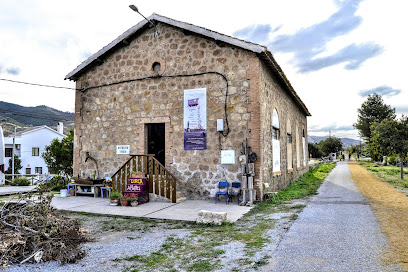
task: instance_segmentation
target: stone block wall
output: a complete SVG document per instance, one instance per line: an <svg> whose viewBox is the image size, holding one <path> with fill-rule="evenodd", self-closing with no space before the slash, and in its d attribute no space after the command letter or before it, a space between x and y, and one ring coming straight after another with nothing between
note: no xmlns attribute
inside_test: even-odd
<svg viewBox="0 0 408 272"><path fill-rule="evenodd" d="M255 184L259 197L265 181L271 183L277 181L276 187L285 188L289 176L283 169L281 176L276 179L271 175L270 128L270 119L273 107L277 108L281 119L291 118L293 128L297 124L306 129L306 119L295 103L280 87L259 60L254 53L193 34L159 22L157 28L159 36L155 39L153 29L148 29L132 40L128 40L123 46L111 54L98 65L83 73L77 81L77 88L98 86L121 81L132 81L118 84L88 89L84 92L76 91L75 113L74 176L91 177L98 168L98 177L111 176L128 160L129 156L116 154L116 145L130 145L130 154L146 154L146 123L165 123L165 165L179 180L177 187L187 198L194 199L214 197L218 181L241 181L241 168L238 161L242 142L247 136L252 150L258 154L258 160L255 164ZM207 88L207 150L184 151L183 132L183 107L184 89ZM226 137L220 136L216 129L216 120L225 118L225 106L226 82L220 75L214 74L191 75L197 73L203 73L214 70L227 76L229 86L227 106L230 134ZM220 165L220 149L236 149L236 165ZM91 160L85 161L86 151L97 160L97 165ZM160 63L160 71L156 72L152 68L155 63ZM302 168L293 172L295 176L307 168ZM282 169L284 166L285 153L282 151ZM145 78L153 75L160 75L163 77ZM282 142L282 149L286 147Z"/></svg>
<svg viewBox="0 0 408 272"><path fill-rule="evenodd" d="M237 162L242 140L248 136L248 123L250 116L247 106L247 91L249 87L247 72L249 65L248 59L252 53L184 32L178 29L164 24L158 24L159 37L155 38L152 30L147 31L108 57L102 64L91 69L81 76L78 81L78 87L86 87L107 84L123 80L129 80L154 75L152 64L158 61L161 65L160 74L164 76L185 75L183 76L146 79L110 86L89 89L82 93L77 91L76 104L76 125L74 174L84 177L92 176L97 167L92 161L84 162L86 151L98 161L99 177L109 176L116 172L130 156L115 154L115 146L130 144L130 154L146 154L146 123L166 123L166 167L179 178L178 188L189 198L206 198L215 194L217 182L222 181L240 181L240 165L221 165L219 148L236 150ZM183 139L183 101L184 89L207 88L207 150L199 151L185 151ZM228 78L228 117L231 133L224 139L216 130L216 119L224 119L224 109L226 82L220 75L208 74L193 76L187 75L217 70Z"/></svg>
<svg viewBox="0 0 408 272"><path fill-rule="evenodd" d="M277 83L277 79L267 69L264 65L261 65L261 75L260 98L262 102L261 107L262 157L265 158L262 163L262 172L263 182L269 184L269 191L274 191L284 189L289 185L290 181L295 179L308 170L308 161L307 136L306 139L306 165L304 165L303 155L302 132L303 128L305 131L305 135L307 135L307 121L306 116L302 109L297 105L292 97ZM273 168L272 126L272 113L275 108L278 114L280 126L280 138L279 136L281 150L280 167L276 173ZM290 126L290 131L292 135L292 169L288 169L288 145L287 140L288 126ZM300 167L297 167L297 162L300 158ZM298 151L300 156L296 156Z"/></svg>

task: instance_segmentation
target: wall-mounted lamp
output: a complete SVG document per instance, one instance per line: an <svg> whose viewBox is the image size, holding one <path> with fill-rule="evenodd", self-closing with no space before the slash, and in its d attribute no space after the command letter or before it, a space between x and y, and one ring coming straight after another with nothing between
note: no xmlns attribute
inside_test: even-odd
<svg viewBox="0 0 408 272"><path fill-rule="evenodd" d="M138 8L134 5L129 5L130 10L131 9L139 14L153 26L155 30L155 34L154 35L156 39L158 37L158 33L156 28L156 24L152 21L147 18L142 14L139 12Z"/></svg>

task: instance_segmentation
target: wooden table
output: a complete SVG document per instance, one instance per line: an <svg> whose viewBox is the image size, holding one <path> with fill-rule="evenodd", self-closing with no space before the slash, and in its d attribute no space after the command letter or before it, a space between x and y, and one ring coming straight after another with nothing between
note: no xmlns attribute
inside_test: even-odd
<svg viewBox="0 0 408 272"><path fill-rule="evenodd" d="M100 187L104 187L106 185L102 184L85 184L71 183L67 185L68 190L71 188L73 188L75 192L75 196L82 195L92 195L95 197L99 197L100 193Z"/></svg>

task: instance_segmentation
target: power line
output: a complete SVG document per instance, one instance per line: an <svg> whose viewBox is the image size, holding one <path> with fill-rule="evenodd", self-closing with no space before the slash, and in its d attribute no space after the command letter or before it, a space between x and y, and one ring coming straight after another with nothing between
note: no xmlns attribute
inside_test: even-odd
<svg viewBox="0 0 408 272"><path fill-rule="evenodd" d="M66 87L58 86L48 85L44 84L32 83L28 82L20 81L13 80L0 78L1 81L5 81L15 83L23 84L27 85L36 86L52 88L64 89L73 90L78 90L75 88Z"/></svg>

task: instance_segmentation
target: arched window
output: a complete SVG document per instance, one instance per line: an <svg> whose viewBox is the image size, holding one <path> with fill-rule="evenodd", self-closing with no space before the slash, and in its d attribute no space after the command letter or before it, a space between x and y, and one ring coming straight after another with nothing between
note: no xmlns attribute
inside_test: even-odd
<svg viewBox="0 0 408 272"><path fill-rule="evenodd" d="M302 136L303 152L303 166L306 166L306 152L305 137L305 130L303 127L302 132Z"/></svg>
<svg viewBox="0 0 408 272"><path fill-rule="evenodd" d="M292 133L290 120L288 118L287 122L286 127L287 136L286 134L287 150L287 169L289 170L293 169L292 151Z"/></svg>
<svg viewBox="0 0 408 272"><path fill-rule="evenodd" d="M280 172L280 132L279 119L278 114L276 108L273 110L272 119L272 136L273 156L273 172Z"/></svg>
<svg viewBox="0 0 408 272"><path fill-rule="evenodd" d="M296 164L297 168L300 168L300 163L301 159L300 154L300 138L298 125L296 125L296 133L295 131L296 135Z"/></svg>

